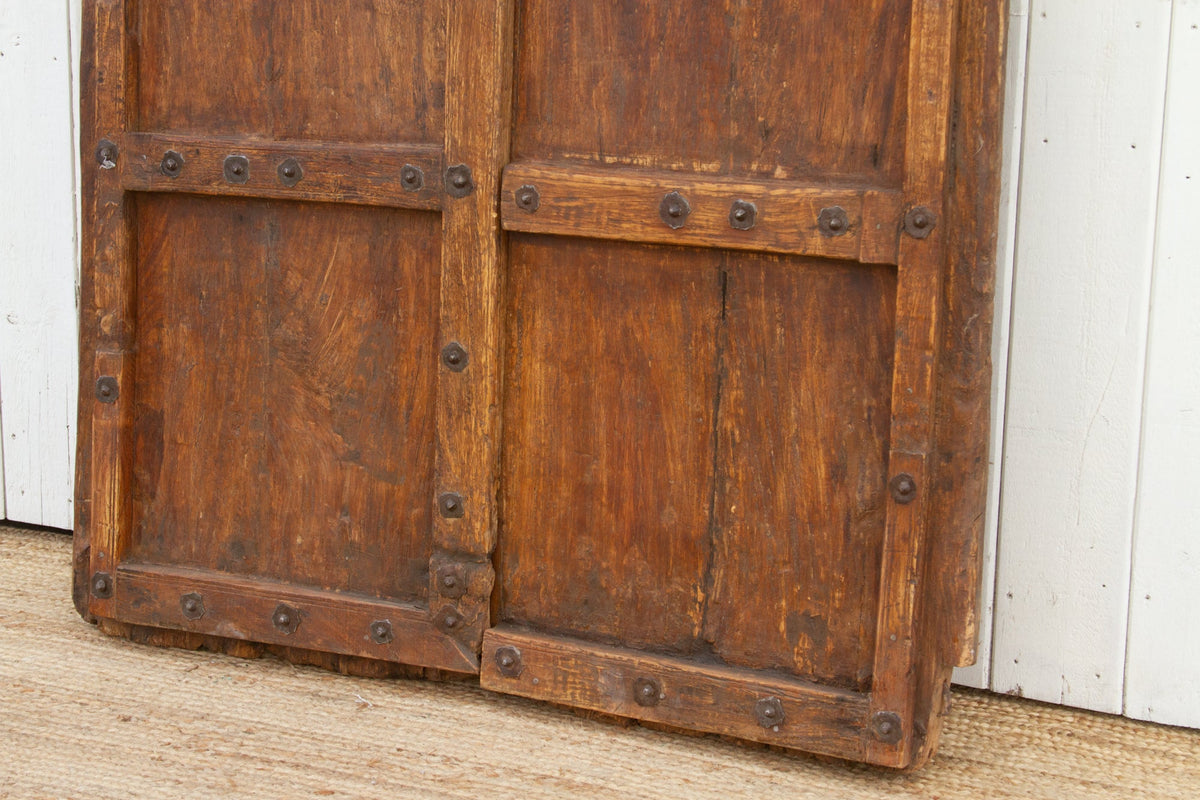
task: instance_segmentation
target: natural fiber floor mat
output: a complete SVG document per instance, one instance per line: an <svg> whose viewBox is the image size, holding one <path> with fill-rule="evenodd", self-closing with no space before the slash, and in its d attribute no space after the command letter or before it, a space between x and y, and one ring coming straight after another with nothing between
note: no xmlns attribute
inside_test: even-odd
<svg viewBox="0 0 1200 800"><path fill-rule="evenodd" d="M1171 728L975 692L957 691L937 759L921 773L906 775L642 728L623 728L524 700L494 695L470 685L351 678L268 659L253 660L142 646L106 636L76 617L69 598L70 538L63 535L0 527L0 797L9 798L404 798L707 798L925 798L929 800L1019 798L1115 800L1200 797L1200 731Z"/></svg>

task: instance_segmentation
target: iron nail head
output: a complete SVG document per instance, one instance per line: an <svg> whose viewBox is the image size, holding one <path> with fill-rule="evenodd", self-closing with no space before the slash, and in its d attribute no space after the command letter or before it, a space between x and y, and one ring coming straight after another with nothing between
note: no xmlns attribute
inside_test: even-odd
<svg viewBox="0 0 1200 800"><path fill-rule="evenodd" d="M734 201L732 204L729 216L729 223L734 229L741 230L750 230L756 225L757 207L753 202L739 199Z"/></svg>
<svg viewBox="0 0 1200 800"><path fill-rule="evenodd" d="M109 404L113 404L119 399L119 385L117 379L113 376L102 376L96 381L95 388L95 397L102 403Z"/></svg>
<svg viewBox="0 0 1200 800"><path fill-rule="evenodd" d="M423 172L420 168L410 164L405 164L402 168L400 174L400 180L403 187L408 191L418 191L424 187L424 176Z"/></svg>
<svg viewBox="0 0 1200 800"><path fill-rule="evenodd" d="M691 211L690 205L685 197L676 190L665 194L660 203L659 210L660 218L669 227L676 230L683 227Z"/></svg>
<svg viewBox="0 0 1200 800"><path fill-rule="evenodd" d="M178 177L181 173L184 163L184 157L178 151L172 150L168 150L164 155L160 164L160 172L164 175L173 179Z"/></svg>
<svg viewBox="0 0 1200 800"><path fill-rule="evenodd" d="M518 648L511 646L501 646L495 651L494 662L502 676L513 678L519 677L523 669L522 655Z"/></svg>
<svg viewBox="0 0 1200 800"><path fill-rule="evenodd" d="M521 209L530 213L536 212L540 206L540 194L536 186L529 184L525 184L517 189L514 196L516 205Z"/></svg>

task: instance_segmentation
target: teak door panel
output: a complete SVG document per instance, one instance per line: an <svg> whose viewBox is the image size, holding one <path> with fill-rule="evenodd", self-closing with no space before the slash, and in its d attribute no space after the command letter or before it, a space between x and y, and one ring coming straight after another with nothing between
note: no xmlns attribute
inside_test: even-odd
<svg viewBox="0 0 1200 800"><path fill-rule="evenodd" d="M248 642L340 668L385 675L391 665L478 674L486 688L639 719L898 767L922 763L933 752L951 667L972 657L987 418L988 345L1005 4L982 0L872 0L847 7L803 0L596 4L517 0L219 0L85 0L82 346L76 578L77 607L111 632L192 646Z"/></svg>
<svg viewBox="0 0 1200 800"><path fill-rule="evenodd" d="M85 118L91 127L87 203L83 335L78 564L81 611L101 620L468 673L475 672L492 588L491 409L498 384L495 357L500 233L493 220L505 138L507 10L496 4L383 0L222 2L100 0L86 4ZM475 361L465 372L450 354L453 348Z"/></svg>

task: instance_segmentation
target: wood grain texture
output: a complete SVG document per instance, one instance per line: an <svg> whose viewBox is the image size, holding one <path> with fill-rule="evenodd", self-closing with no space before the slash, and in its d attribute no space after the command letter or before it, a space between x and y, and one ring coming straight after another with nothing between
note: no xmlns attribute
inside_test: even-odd
<svg viewBox="0 0 1200 800"><path fill-rule="evenodd" d="M432 485L438 222L431 214L337 206L212 200L162 194L139 203L139 278L138 395L136 408L137 544L130 556L153 563L202 567L332 589L341 587L379 597L418 600L426 596Z"/></svg>
<svg viewBox="0 0 1200 800"><path fill-rule="evenodd" d="M513 6L511 0L472 0L446 4L447 25L445 164L469 169L471 190L464 196L448 198L443 210L439 318L439 348L457 343L466 353L465 369L456 371L441 363L437 375L437 439L435 489L426 500L432 508L442 493L456 493L461 499L461 517L434 516L434 555L447 556L465 565L482 565L483 574L491 578L490 556L495 546L497 525L496 502L501 388L501 301L505 261L498 209L502 166L508 161ZM431 578L431 605L459 613L465 621L458 635L476 649L490 620L490 580L477 591L447 593L434 574Z"/></svg>
<svg viewBox="0 0 1200 800"><path fill-rule="evenodd" d="M701 665L693 661L646 654L640 651L608 647L501 626L485 633L481 678L485 688L663 724L725 735L861 761L865 753L863 728L868 705L863 695L792 680L781 679L762 672ZM773 699L779 702L784 723L764 728L755 712L758 702ZM497 650L518 651L518 675L502 673ZM644 681L653 681L658 694L648 706L637 698Z"/></svg>
<svg viewBox="0 0 1200 800"><path fill-rule="evenodd" d="M383 601L341 591L320 591L257 578L231 578L226 573L127 563L116 572L112 616L126 623L259 643L288 646L301 642L306 649L466 673L478 672L477 654L428 624L428 611L422 606ZM286 605L296 627L290 634L273 623L279 606ZM386 622L389 635L384 642L372 638L372 625ZM183 612L183 602L188 597L197 604L192 619Z"/></svg>
<svg viewBox="0 0 1200 800"><path fill-rule="evenodd" d="M336 2L291 2L287 0L221 0L199 3L192 0L165 0L137 3L138 57L137 130L220 135L256 135L270 139L305 139L318 141L439 143L443 127L445 31L439 4L417 0L340 0Z"/></svg>
<svg viewBox="0 0 1200 800"><path fill-rule="evenodd" d="M902 211L899 192L764 180L750 181L683 172L658 172L609 167L596 168L519 162L506 167L502 199L502 226L507 230L668 244L693 245L831 257L893 264ZM684 196L690 210L681 227L674 228L662 219L660 206L671 191ZM734 202L751 203L755 206L753 227L744 231L731 225ZM845 216L836 231L821 232L820 220L824 209L840 209ZM524 187L535 187L539 197L537 209L530 211L516 203L515 195Z"/></svg>
<svg viewBox="0 0 1200 800"><path fill-rule="evenodd" d="M512 238L505 327L508 332L502 482L503 530L498 552L500 618L632 647L651 647L682 653L696 648L703 624L702 589L706 570L718 329L722 300L721 254L706 251L523 236Z"/></svg>
<svg viewBox="0 0 1200 800"><path fill-rule="evenodd" d="M517 35L514 158L600 162L780 179L855 178L896 186L902 175L905 71L897 68L907 48L909 2L877 0L856 4L853 13L818 3L725 1L676 3L570 4L530 0L520 3L521 25Z"/></svg>
<svg viewBox="0 0 1200 800"><path fill-rule="evenodd" d="M431 145L348 145L339 142L269 141L253 138L136 133L125 135L121 180L125 190L147 192L177 192L221 196L271 198L398 207L431 210L441 209L443 198L441 149ZM246 182L232 184L224 175L224 160L231 155L244 156L250 164ZM284 185L278 170L290 158L299 163L299 182L292 186ZM161 166L169 151L183 158L178 176L165 175ZM403 182L405 166L420 169L420 187L414 190Z"/></svg>
<svg viewBox="0 0 1200 800"><path fill-rule="evenodd" d="M710 562L706 591L704 637L726 663L778 670L829 685L866 690L871 684L887 483L887 453L896 285L893 269L730 253L718 380L720 387Z"/></svg>
<svg viewBox="0 0 1200 800"><path fill-rule="evenodd" d="M924 237L901 234L896 305L896 335L890 433L889 471L893 481L908 475L915 487L915 496L909 504L893 501L887 511L871 706L876 713L897 713L905 728L905 736L893 746L879 740L870 745L872 759L895 749L898 762L909 763L913 758L916 698L929 690L911 679L923 649L917 641L916 618L918 597L934 589L920 586L922 550L929 527L938 523L930 515L930 455L933 450L933 421L945 254L944 204L954 72L946 66L954 63L956 0L913 0L909 43L904 188L906 208L926 208L936 222Z"/></svg>
<svg viewBox="0 0 1200 800"><path fill-rule="evenodd" d="M127 127L125 97L129 81L125 22L126 4L120 0L95 0L85 3L82 13L85 36L81 74L87 88L81 96L83 126L80 139L82 172L82 225L80 314L80 387L94 387L97 353L121 356L133 347L135 278L132 260L131 208L120 186L119 170L101 163L97 153L102 141L119 142ZM82 615L91 618L89 581L98 564L92 562L101 555L119 560L121 554L90 548L94 520L92 510L94 484L105 479L103 475L93 475L92 418L98 404L93 392L86 389L80 395L76 463L76 517L74 602ZM113 445L119 451L132 450L129 428L110 432L120 438ZM123 409L134 395L126 391Z"/></svg>

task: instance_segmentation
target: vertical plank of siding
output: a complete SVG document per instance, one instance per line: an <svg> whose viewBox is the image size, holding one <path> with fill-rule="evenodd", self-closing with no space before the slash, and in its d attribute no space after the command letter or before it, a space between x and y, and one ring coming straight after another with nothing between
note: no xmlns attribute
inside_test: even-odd
<svg viewBox="0 0 1200 800"><path fill-rule="evenodd" d="M981 572L978 657L974 666L955 670L954 680L957 684L979 688L989 688L996 552L1003 439L1004 402L1006 392L1010 313L1020 158L1021 133L1024 115L1024 89L1026 70L1029 0L1010 0L1005 99L1005 118L1002 177L995 282L995 312L992 343L992 360L994 371L990 409L992 427L989 458L988 501L985 520L983 564Z"/></svg>
<svg viewBox="0 0 1200 800"><path fill-rule="evenodd" d="M71 60L68 1L13 4L0 18L0 119L5 129L0 176L0 268L4 290L0 294L0 373L3 377L2 397L6 517L18 521L68 528L72 520L73 441L76 346L74 210L74 164L71 107Z"/></svg>
<svg viewBox="0 0 1200 800"><path fill-rule="evenodd" d="M1130 560L1163 101L1171 6L1166 0L1035 0L1031 5L1027 93L1011 340L998 560L992 686L997 690L1109 712L1121 711Z"/></svg>
<svg viewBox="0 0 1200 800"><path fill-rule="evenodd" d="M1200 228L1195 217L1200 206L1200 55L1200 0L1176 0L1172 24L1157 238L1144 412L1142 459L1135 532L1125 690L1125 714L1162 723L1200 726L1200 634L1195 620L1200 619L1200 545L1200 498L1194 486L1200 467L1200 326L1195 304L1200 294Z"/></svg>

